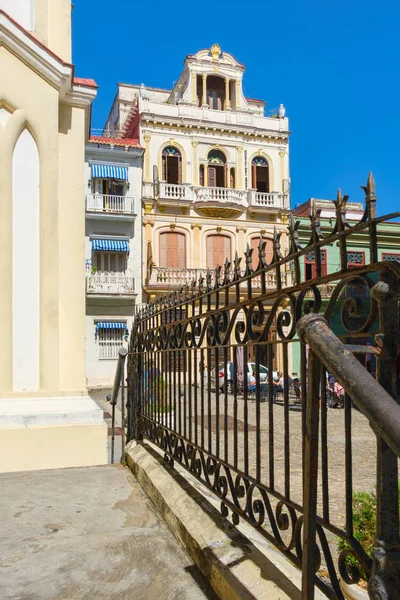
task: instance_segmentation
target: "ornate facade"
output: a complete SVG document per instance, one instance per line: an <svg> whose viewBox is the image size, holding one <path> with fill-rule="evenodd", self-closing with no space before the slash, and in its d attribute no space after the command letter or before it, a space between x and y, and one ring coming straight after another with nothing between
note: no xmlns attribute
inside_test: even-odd
<svg viewBox="0 0 400 600"><path fill-rule="evenodd" d="M289 124L282 104L275 116L264 116L265 102L244 97L242 83L245 66L215 45L210 49L186 57L183 71L172 90L119 83L118 92L104 129L109 135L138 139L145 150L143 170L143 252L144 260L143 287L148 299L153 299L169 290L177 288L196 279L228 261L233 262L236 252L242 257L247 245L256 248L261 234L267 239L266 254L272 256L272 240L274 229L284 229L290 205L289 144ZM282 234L281 245L283 253L287 243L286 236Z"/></svg>

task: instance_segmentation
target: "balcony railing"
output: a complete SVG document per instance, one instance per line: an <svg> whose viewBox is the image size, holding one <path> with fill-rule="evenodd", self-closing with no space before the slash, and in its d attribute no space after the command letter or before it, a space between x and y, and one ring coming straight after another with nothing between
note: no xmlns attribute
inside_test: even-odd
<svg viewBox="0 0 400 600"><path fill-rule="evenodd" d="M161 287L174 287L178 288L187 284L192 285L193 281L198 281L201 276L206 284L208 269L161 267L153 266L148 281L148 286ZM276 274L271 272L266 274L266 285L267 289L276 289ZM252 277L252 287L256 289L261 288L261 277ZM212 286L214 284L216 275L215 270L210 270ZM282 285L286 287L286 273L282 273ZM221 269L221 283L225 274L223 269ZM242 271L240 276L244 276L244 271ZM240 285L245 286L246 282ZM232 277L232 272L229 273Z"/></svg>
<svg viewBox="0 0 400 600"><path fill-rule="evenodd" d="M135 207L134 198L126 196L103 194L95 194L87 194L87 211L93 212L106 213L135 214Z"/></svg>
<svg viewBox="0 0 400 600"><path fill-rule="evenodd" d="M104 294L108 295L113 294L119 295L124 294L134 294L135 291L134 286L134 277L119 273L111 273L100 272L87 276L87 294Z"/></svg>
<svg viewBox="0 0 400 600"><path fill-rule="evenodd" d="M172 184L164 182L160 182L160 198L166 199L179 200L191 200L192 198L191 189L189 185L185 184Z"/></svg>
<svg viewBox="0 0 400 600"><path fill-rule="evenodd" d="M270 192L266 193L253 190L249 190L249 205L253 207L282 207L282 196L276 192Z"/></svg>
<svg viewBox="0 0 400 600"><path fill-rule="evenodd" d="M230 203L239 204L247 206L247 192L243 190L239 190L235 189L218 187L193 187L196 202L207 202Z"/></svg>

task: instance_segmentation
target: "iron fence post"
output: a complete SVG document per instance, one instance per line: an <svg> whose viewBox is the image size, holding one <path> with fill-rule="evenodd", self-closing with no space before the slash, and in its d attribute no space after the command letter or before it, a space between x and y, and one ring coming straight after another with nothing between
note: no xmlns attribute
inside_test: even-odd
<svg viewBox="0 0 400 600"><path fill-rule="evenodd" d="M378 598L382 600L390 600L400 596L400 551L399 518L398 465L398 459L396 455L380 435L377 433L377 515L376 536L372 553L373 561L371 576L369 580L368 587L370 598ZM377 379L380 384L392 397L396 399L396 362L398 351L396 340L398 336L399 326L398 300L399 286L397 277L390 270L386 270L381 273L379 282L373 287L372 292L378 304L379 310L380 331L383 336L383 347L385 355L377 360Z"/></svg>
<svg viewBox="0 0 400 600"><path fill-rule="evenodd" d="M304 448L304 472L303 495L304 516L303 529L302 570L302 600L313 600L315 592L315 574L318 567L317 562L318 550L316 542L317 489L318 467L318 442L321 362L315 353L310 349L308 357L308 371L307 394Z"/></svg>

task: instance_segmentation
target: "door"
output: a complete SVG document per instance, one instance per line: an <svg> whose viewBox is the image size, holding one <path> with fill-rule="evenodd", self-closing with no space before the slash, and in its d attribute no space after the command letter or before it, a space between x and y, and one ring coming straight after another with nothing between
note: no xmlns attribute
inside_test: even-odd
<svg viewBox="0 0 400 600"><path fill-rule="evenodd" d="M230 262L231 258L231 241L228 236L220 235L212 235L207 237L207 268L214 269L218 266L224 266L226 257Z"/></svg>
<svg viewBox="0 0 400 600"><path fill-rule="evenodd" d="M171 232L165 232L160 234L160 267L177 268L186 268L186 238L183 233Z"/></svg>

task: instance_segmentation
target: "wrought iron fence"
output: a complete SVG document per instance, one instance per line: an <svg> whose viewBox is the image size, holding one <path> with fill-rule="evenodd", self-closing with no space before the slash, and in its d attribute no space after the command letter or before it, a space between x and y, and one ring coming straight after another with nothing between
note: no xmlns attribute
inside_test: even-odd
<svg viewBox="0 0 400 600"><path fill-rule="evenodd" d="M144 307L134 319L128 358L128 439L149 440L163 450L166 461L172 466L177 461L210 489L221 501L221 513L237 524L241 518L255 527L303 571L303 598L313 598L316 585L331 598L343 598L343 583L356 584L364 573L372 598L399 598L400 582L397 443L381 437L384 422L400 423L400 407L394 404L379 426L360 392L368 387L368 371L375 372L379 390L396 398L396 363L400 344L399 325L400 263L378 260L379 224L400 214L376 218L374 185L371 175L364 190L366 206L361 222L351 225L346 221L346 198L339 192L335 203L336 219L330 235L322 236L318 211L312 215L310 241L302 248L298 232L299 223L291 218L288 229L290 248L286 257L281 252L279 232L274 235L274 257L269 265L265 258L265 240L260 239L257 270L252 269L252 249L246 248L244 275L240 257L175 292ZM377 495L377 534L372 560L355 536L353 528L353 490L371 491ZM322 314L329 324L325 331L335 334L343 351L340 358L328 346L333 343L327 332L320 340L308 332L303 319L308 314ZM362 234L368 239L370 259L365 266L348 267L347 248ZM340 256L340 271L322 276L321 262L322 250L337 243ZM345 377L349 355L357 357L366 381ZM302 262L308 253L314 252L316 277L307 281L302 280ZM277 287L272 291L266 282L273 274ZM347 546L340 553L337 548L338 538ZM298 338L296 327L304 329ZM329 285L330 295L322 293ZM344 410L330 410L333 405Z"/></svg>

